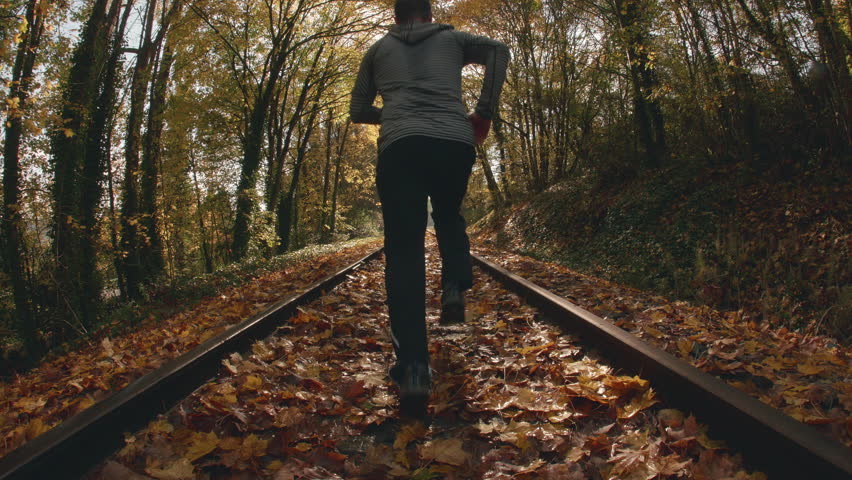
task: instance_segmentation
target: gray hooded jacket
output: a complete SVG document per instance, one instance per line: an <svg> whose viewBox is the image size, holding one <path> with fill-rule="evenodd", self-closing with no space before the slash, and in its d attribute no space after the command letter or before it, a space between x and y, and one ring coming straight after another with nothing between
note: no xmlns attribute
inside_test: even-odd
<svg viewBox="0 0 852 480"><path fill-rule="evenodd" d="M489 120L494 114L503 85L510 56L508 47L502 43L488 38L457 31L451 25L416 22L392 27L388 34L374 44L364 56L351 98L350 113L353 123L381 124L378 146L380 152L396 140L413 135L421 135L474 144L473 130L461 97L461 67L470 64L485 65L485 76L479 99L474 112ZM382 95L383 109L373 106L377 93Z"/></svg>

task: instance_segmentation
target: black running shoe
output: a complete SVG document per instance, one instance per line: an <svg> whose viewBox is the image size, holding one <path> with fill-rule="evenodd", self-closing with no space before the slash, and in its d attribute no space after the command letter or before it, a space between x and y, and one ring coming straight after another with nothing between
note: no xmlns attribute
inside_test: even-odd
<svg viewBox="0 0 852 480"><path fill-rule="evenodd" d="M463 323L465 320L465 306L464 293L459 287L458 282L450 281L444 285L442 295L442 301L441 314L439 323L442 325L449 325Z"/></svg>
<svg viewBox="0 0 852 480"><path fill-rule="evenodd" d="M406 366L403 375L401 383L399 384L401 397L424 397L428 398L431 392L431 372L428 364L420 363L415 363Z"/></svg>
<svg viewBox="0 0 852 480"><path fill-rule="evenodd" d="M403 414L416 417L425 417L429 398L431 391L431 371L427 363L413 363L405 366L402 376L398 383L400 390L400 409ZM395 373L392 367L391 372L392 379Z"/></svg>

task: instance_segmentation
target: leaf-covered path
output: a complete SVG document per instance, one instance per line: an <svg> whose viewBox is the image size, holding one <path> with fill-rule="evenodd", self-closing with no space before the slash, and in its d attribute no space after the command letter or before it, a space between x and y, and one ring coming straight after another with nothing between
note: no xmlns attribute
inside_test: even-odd
<svg viewBox="0 0 852 480"><path fill-rule="evenodd" d="M233 355L223 363L222 374L144 430L127 436L127 446L90 478L225 479L273 478L278 480L336 478L359 479L411 478L484 479L538 478L581 479L723 478L758 479L764 475L746 473L739 460L710 438L693 417L659 404L651 385L641 378L624 376L555 327L539 320L536 311L477 271L477 285L469 294L469 321L462 326L438 327L438 266L434 250L429 253L429 298L430 349L436 374L429 418L425 421L398 417L396 394L385 374L393 358L388 337L381 261L375 261L280 328L277 335L256 344L249 355Z"/></svg>
<svg viewBox="0 0 852 480"><path fill-rule="evenodd" d="M94 334L91 343L71 352L51 359L29 372L16 376L7 383L0 383L0 458L64 421L125 387L139 378L277 301L300 292L314 282L335 272L378 248L380 243L373 241L345 248L333 254L294 256L296 260L286 268L257 278L240 287L229 288L170 318L151 319L127 334L116 338Z"/></svg>
<svg viewBox="0 0 852 480"><path fill-rule="evenodd" d="M731 385L852 448L852 350L832 338L770 327L750 320L741 311L721 312L706 306L696 306L683 302L671 302L661 297L576 272L562 266L480 246L479 253L584 308L692 365L726 381Z"/></svg>

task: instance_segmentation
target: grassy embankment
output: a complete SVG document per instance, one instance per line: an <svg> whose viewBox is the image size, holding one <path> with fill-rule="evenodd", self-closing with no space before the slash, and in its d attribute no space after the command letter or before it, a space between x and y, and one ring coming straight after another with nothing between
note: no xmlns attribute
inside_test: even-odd
<svg viewBox="0 0 852 480"><path fill-rule="evenodd" d="M571 268L674 298L707 304L722 309L743 309L751 315L776 326L828 333L848 344L852 335L852 269L850 263L852 244L850 171L841 166L829 169L780 166L768 171L756 171L739 164L711 168L685 164L672 166L611 186L581 178L567 181L501 211L489 214L472 228L477 238L524 254L565 264Z"/></svg>

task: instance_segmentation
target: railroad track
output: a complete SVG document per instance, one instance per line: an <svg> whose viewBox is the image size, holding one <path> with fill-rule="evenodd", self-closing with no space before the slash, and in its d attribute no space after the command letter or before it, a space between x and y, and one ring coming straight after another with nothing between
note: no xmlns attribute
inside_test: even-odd
<svg viewBox="0 0 852 480"><path fill-rule="evenodd" d="M625 371L640 375L651 383L667 403L695 413L702 422L710 425L713 434L744 454L751 467L767 472L771 478L822 479L852 479L852 456L849 449L823 436L811 428L644 342L606 321L490 262L474 255L475 264L507 288L540 310L563 330L577 334ZM315 284L302 293L282 301L133 383L125 389L28 443L0 460L0 480L15 479L78 478L125 444L125 432L137 430L161 413L165 412L214 376L220 370L222 361L231 352L247 350L254 341L267 337L296 313L298 308L320 297L382 253L378 250L348 267Z"/></svg>

